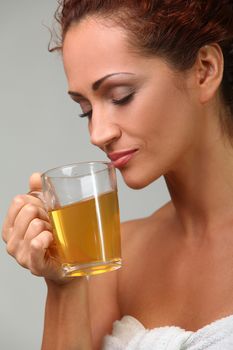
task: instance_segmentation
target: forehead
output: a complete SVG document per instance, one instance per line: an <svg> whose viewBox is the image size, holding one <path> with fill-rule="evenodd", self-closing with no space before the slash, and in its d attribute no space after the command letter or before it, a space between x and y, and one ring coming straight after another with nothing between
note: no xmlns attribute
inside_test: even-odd
<svg viewBox="0 0 233 350"><path fill-rule="evenodd" d="M113 72L114 71L123 71L138 67L143 64L149 61L138 54L134 54L130 48L127 39L127 32L122 28L115 26L106 25L98 19L88 18L77 24L74 24L67 32L63 45L63 60L66 74L70 83L78 76L81 81L85 74L85 79L89 79L93 80L98 79L102 76Z"/></svg>
<svg viewBox="0 0 233 350"><path fill-rule="evenodd" d="M123 30L117 27L108 27L103 25L100 21L92 19L84 19L81 23L73 25L68 31L65 37L63 45L63 57L65 63L72 63L72 56L74 61L78 60L79 66L89 63L93 64L101 56L102 59L109 58L113 61L115 56L111 53L118 54L117 61L121 58L126 51L128 51L127 46L126 34Z"/></svg>
<svg viewBox="0 0 233 350"><path fill-rule="evenodd" d="M178 77L174 70L161 58L154 55L149 57L144 55L137 50L133 50L132 46L128 43L127 33L124 29L118 26L110 26L110 23L103 23L103 19L87 18L79 23L72 25L66 34L63 45L63 59L64 67L68 82L69 90L74 91L78 91L84 95L90 91L90 87L94 82L107 75L118 72L128 72L140 76L154 78L155 82L161 79L168 79L175 78L176 81Z"/></svg>

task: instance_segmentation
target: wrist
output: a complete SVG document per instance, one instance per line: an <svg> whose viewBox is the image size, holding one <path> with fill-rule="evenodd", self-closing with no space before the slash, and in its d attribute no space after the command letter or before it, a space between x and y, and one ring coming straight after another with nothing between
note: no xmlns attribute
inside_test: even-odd
<svg viewBox="0 0 233 350"><path fill-rule="evenodd" d="M63 293L73 291L77 291L77 289L84 288L82 287L87 285L87 280L86 276L81 276L83 277L70 277L62 279L63 280L55 281L50 279L46 279L45 277L45 282L47 286L48 293L52 292L57 293Z"/></svg>

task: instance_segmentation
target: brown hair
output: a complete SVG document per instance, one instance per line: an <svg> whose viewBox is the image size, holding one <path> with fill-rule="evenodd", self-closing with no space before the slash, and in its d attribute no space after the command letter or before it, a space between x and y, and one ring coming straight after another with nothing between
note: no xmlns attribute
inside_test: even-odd
<svg viewBox="0 0 233 350"><path fill-rule="evenodd" d="M111 23L115 23L126 29L129 35L129 39L133 46L139 49L141 53L151 55L155 54L163 57L180 70L191 68L195 61L199 50L202 46L212 43L218 43L222 50L224 58L224 73L221 88L221 93L230 118L226 121L228 131L232 129L233 123L233 0L169 0L60 0L58 9L55 16L60 25L61 32L59 45L50 50L61 49L66 33L71 25L77 23L86 17L91 15L103 17Z"/></svg>

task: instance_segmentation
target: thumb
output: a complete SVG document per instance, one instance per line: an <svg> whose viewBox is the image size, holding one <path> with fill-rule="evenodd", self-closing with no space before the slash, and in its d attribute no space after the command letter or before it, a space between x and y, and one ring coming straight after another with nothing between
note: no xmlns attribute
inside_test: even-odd
<svg viewBox="0 0 233 350"><path fill-rule="evenodd" d="M34 173L30 176L29 183L30 191L40 191L42 190L42 186L41 175L40 173Z"/></svg>

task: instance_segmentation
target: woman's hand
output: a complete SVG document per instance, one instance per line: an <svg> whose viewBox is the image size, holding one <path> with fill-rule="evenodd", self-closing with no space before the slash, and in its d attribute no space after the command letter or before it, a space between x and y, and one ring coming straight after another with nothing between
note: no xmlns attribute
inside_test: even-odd
<svg viewBox="0 0 233 350"><path fill-rule="evenodd" d="M20 265L30 270L32 274L50 279L56 282L62 282L63 280L60 264L53 258L49 255L48 250L53 241L52 229L49 218L42 201L29 193L24 195L19 195L14 198L10 207L3 225L2 236L7 245L7 252L16 259ZM30 192L41 192L41 179L40 174L36 173L30 177Z"/></svg>
<svg viewBox="0 0 233 350"><path fill-rule="evenodd" d="M87 280L84 278L63 278L61 270L61 266L55 259L50 257L48 248L50 248L53 241L52 229L50 224L48 215L41 200L37 197L41 190L41 175L36 173L31 176L30 181L30 189L31 193L15 197L8 211L3 227L2 236L7 245L7 252L14 257L20 265L30 270L34 275L46 277L48 289L48 293L46 305L44 332L42 350L59 349L82 349L89 350L93 349L92 345L88 303L88 291Z"/></svg>

